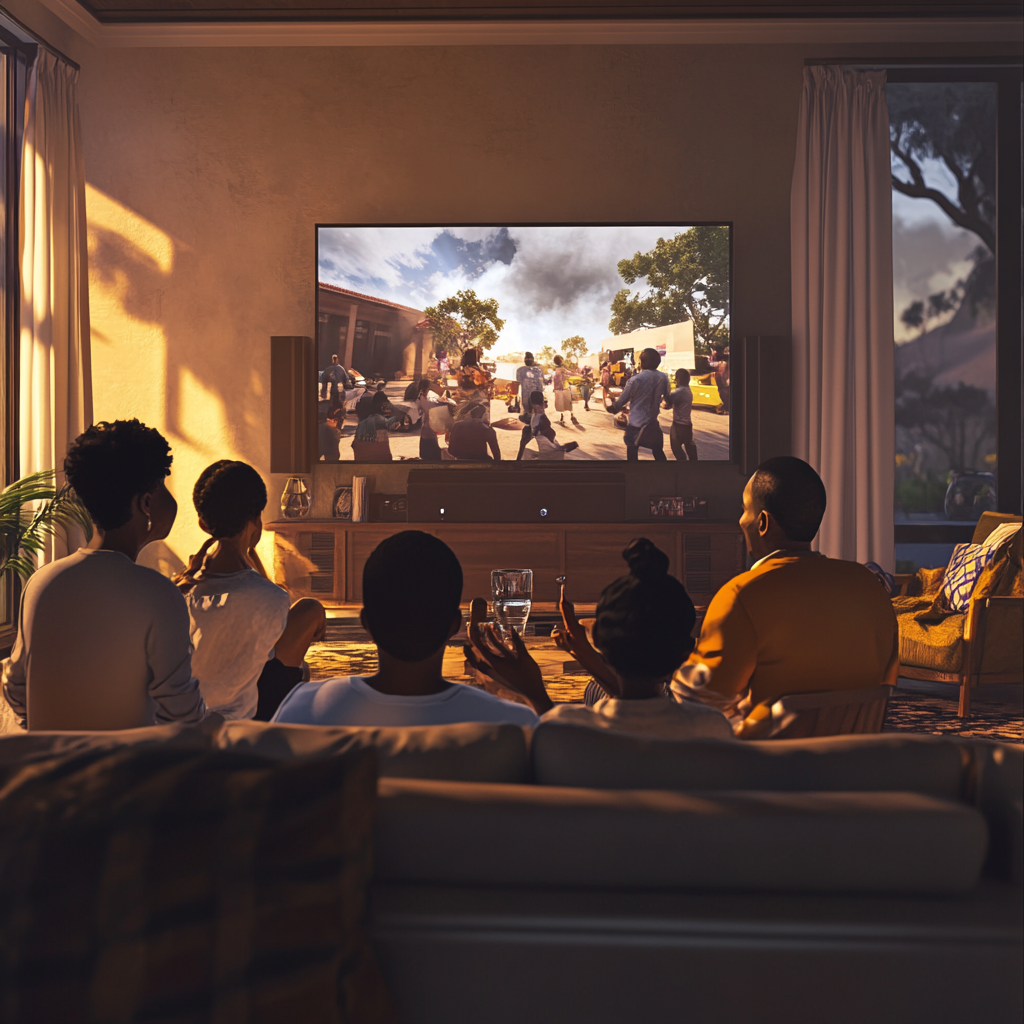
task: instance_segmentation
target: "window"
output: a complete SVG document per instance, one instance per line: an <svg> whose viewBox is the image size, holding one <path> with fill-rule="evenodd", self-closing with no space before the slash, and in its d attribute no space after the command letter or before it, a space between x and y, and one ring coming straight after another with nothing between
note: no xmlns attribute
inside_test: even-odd
<svg viewBox="0 0 1024 1024"><path fill-rule="evenodd" d="M919 566L945 564L954 543L970 539L976 519L986 510L1021 512L1021 333L1020 290L1021 76L1020 67L924 68L889 69L887 90L892 155L896 453L894 514L897 570L910 571Z"/></svg>

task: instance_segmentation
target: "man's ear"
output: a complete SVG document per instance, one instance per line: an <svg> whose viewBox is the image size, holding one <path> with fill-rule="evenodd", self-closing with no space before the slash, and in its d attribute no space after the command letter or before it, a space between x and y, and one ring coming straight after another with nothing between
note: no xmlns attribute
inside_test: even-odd
<svg viewBox="0 0 1024 1024"><path fill-rule="evenodd" d="M763 510L758 514L757 525L759 535L763 537L767 535L771 528L772 522L770 515L764 510Z"/></svg>
<svg viewBox="0 0 1024 1024"><path fill-rule="evenodd" d="M449 634L449 637L454 636L461 632L464 622L464 618L460 607L456 612L453 618Z"/></svg>

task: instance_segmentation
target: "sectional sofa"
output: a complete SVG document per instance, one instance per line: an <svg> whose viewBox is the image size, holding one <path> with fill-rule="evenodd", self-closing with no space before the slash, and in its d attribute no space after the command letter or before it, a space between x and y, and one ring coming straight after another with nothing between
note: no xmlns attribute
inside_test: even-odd
<svg viewBox="0 0 1024 1024"><path fill-rule="evenodd" d="M269 779L300 770L298 794L343 787L324 773L332 763L376 764L376 804L363 817L373 832L365 926L398 1020L408 1024L502 1024L506 1022L912 1022L1018 1022L1022 1016L1022 783L1024 747L898 734L765 742L647 740L549 722L534 730L475 724L419 729L347 729L238 723L227 724L218 735L172 727L104 734L34 733L0 739L0 773L60 771L101 756L145 774L156 750L215 759L218 775L258 767ZM284 796L275 815L295 819L274 842L287 851L289 834L307 852L318 845L316 826L299 797ZM390 1011L350 998L337 1020L387 1019ZM279 851L276 871L284 876L311 871ZM205 1019L315 1019L257 1014ZM359 829L351 798L339 814ZM232 826L233 843L261 827Z"/></svg>

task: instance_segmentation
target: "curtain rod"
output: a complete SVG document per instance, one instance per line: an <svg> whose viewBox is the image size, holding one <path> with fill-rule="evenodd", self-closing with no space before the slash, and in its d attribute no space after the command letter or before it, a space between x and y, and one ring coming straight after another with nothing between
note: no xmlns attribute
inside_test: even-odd
<svg viewBox="0 0 1024 1024"><path fill-rule="evenodd" d="M29 28L4 7L0 5L0 16L14 25L29 37L30 41L29 45L34 44L42 47L72 67L77 71L81 71L80 65L46 40L37 32ZM23 45L27 42L22 40Z"/></svg>
<svg viewBox="0 0 1024 1024"><path fill-rule="evenodd" d="M889 58L861 58L849 57L805 58L803 66L841 65L877 68L926 67L975 67L982 68L1005 67L1021 67L1024 61L1021 56L1010 56L988 57L981 57Z"/></svg>

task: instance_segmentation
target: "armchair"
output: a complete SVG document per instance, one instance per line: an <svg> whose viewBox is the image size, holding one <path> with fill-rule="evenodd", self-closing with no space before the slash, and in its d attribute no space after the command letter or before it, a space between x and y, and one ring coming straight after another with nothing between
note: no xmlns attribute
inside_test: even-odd
<svg viewBox="0 0 1024 1024"><path fill-rule="evenodd" d="M970 712L972 689L977 685L999 683L1024 683L1024 598L1021 594L1021 560L1022 538L1019 532L1010 546L1008 576L995 594L979 582L965 612L950 615L932 627L925 626L915 617L921 608L913 608L907 592L915 577L898 577L901 595L894 599L900 630L900 675L907 678L953 683L960 686L959 715L964 719ZM996 513L982 513L971 542L980 544L997 526L1007 522L1022 522L1022 517ZM941 588L941 575L932 573L930 583Z"/></svg>

